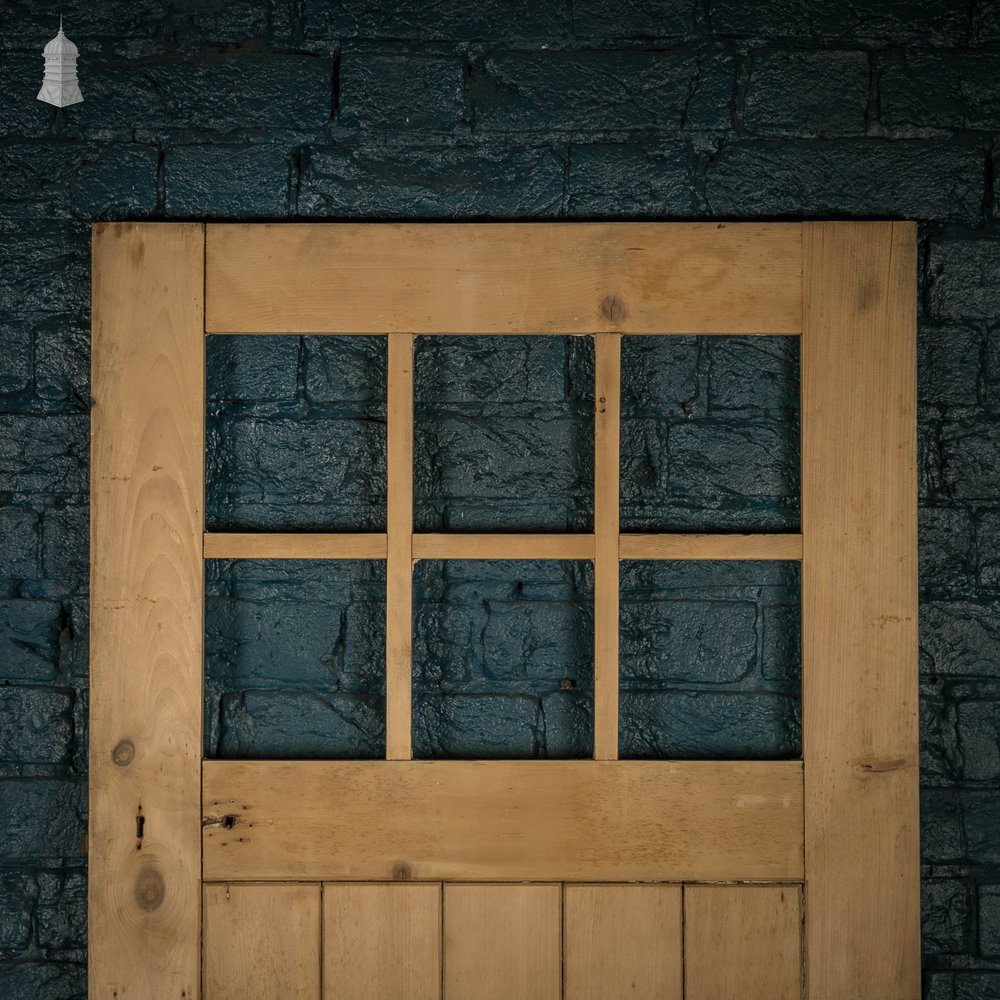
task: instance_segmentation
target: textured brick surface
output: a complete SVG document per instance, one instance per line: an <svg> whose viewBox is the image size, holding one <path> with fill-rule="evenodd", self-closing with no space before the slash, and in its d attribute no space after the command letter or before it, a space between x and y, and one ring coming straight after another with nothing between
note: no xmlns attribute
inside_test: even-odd
<svg viewBox="0 0 1000 1000"><path fill-rule="evenodd" d="M42 46L56 30L51 4L0 4L0 817L0 900L0 996L14 1000L74 1000L85 995L83 810L86 739L90 221L117 218L913 218L921 221L920 415L922 757L926 998L933 1000L1000 998L1000 720L1000 303L997 155L1000 6L995 0L781 0L457 2L203 0L200 4L68 0L59 7L79 51L84 103L60 112L37 101ZM384 345L310 338L209 338L209 520L217 526L381 528L384 489ZM380 568L355 563L347 569L209 566L207 749L223 756L379 755L383 738ZM798 526L796 344L685 339L626 343L623 514L627 526L784 529ZM415 736L428 753L579 756L592 738L587 664L589 583L583 571L494 564L462 577L459 566L418 567L420 696ZM417 514L427 526L589 527L590 372L586 341L525 340L514 364L473 343L421 343L418 373ZM763 578L676 593L660 573L632 567L623 617L658 606L655 632L626 631L634 752L786 755L797 747L798 607Z"/></svg>

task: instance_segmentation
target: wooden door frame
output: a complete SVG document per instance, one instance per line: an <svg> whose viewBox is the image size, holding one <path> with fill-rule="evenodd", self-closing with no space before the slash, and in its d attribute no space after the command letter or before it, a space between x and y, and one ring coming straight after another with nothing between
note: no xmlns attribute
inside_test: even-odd
<svg viewBox="0 0 1000 1000"><path fill-rule="evenodd" d="M917 1000L920 992L918 826L915 348L916 229L912 222L763 224L101 224L94 227L91 592L89 972L91 997L198 998L200 991L202 879L256 878L399 878L400 850L411 850L414 878L610 878L793 879L805 882L806 988L809 1000ZM595 762L410 762L410 568L416 558L586 558L595 562ZM618 568L622 558L801 558L803 601L803 761L742 762L618 762ZM387 561L387 757L394 763L202 761L204 558L373 558ZM374 535L216 535L204 533L204 341L206 333L370 333L389 335L387 528ZM596 336L595 515L593 535L415 535L412 531L412 342L421 333L583 334ZM802 334L802 531L800 535L622 535L618 517L620 339L623 334ZM457 782L475 766L478 807L494 823L498 798L516 794L550 809L549 834L506 863L488 849L472 861L419 844L422 820L382 826L375 843L338 857L330 831L373 819L317 803L315 791L413 796L414 804L431 801L446 771ZM681 830L671 843L644 844L636 831L587 823L581 801L596 815L627 788L641 791L651 818L669 813ZM583 835L599 837L599 863L554 865L548 857ZM308 782L289 785L288 768L308 768ZM656 866L634 862L653 847L662 855ZM235 830L253 812L254 835Z"/></svg>

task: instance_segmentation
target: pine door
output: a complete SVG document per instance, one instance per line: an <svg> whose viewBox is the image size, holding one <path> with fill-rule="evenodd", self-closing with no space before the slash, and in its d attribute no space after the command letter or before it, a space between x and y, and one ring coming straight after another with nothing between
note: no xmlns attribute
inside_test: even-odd
<svg viewBox="0 0 1000 1000"><path fill-rule="evenodd" d="M630 224L269 225L101 224L94 231L90 769L90 995L94 998L540 1000L634 997L697 1000L917 1000L919 993L917 750L915 391L915 227L910 223ZM619 761L619 563L627 559L788 559L801 561L803 600L803 753L800 761ZM242 761L202 760L204 560L210 558L375 559L386 564L386 759L382 761ZM205 333L369 334L388 337L387 530L376 534L211 534L203 529ZM412 566L426 559L590 559L594 570L594 753L587 761L413 760L411 732ZM413 342L419 334L573 334L596 341L594 526L591 534L422 534L412 531ZM802 530L795 534L629 534L619 524L621 337L735 333L802 337Z"/></svg>

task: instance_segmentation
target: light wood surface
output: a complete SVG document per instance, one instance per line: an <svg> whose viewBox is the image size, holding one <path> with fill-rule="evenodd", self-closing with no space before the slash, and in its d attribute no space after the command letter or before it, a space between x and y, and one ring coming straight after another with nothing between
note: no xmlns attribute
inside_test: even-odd
<svg viewBox="0 0 1000 1000"><path fill-rule="evenodd" d="M564 1000L606 1000L611 997L632 1000L682 1000L682 894L680 885L648 884L616 885L570 885L564 887Z"/></svg>
<svg viewBox="0 0 1000 1000"><path fill-rule="evenodd" d="M202 751L203 569L201 555L203 524L203 227L195 224L100 224L93 231L93 342L91 455L89 817L89 988L93 997L198 998L200 978L200 763Z"/></svg>
<svg viewBox="0 0 1000 1000"><path fill-rule="evenodd" d="M391 1000L438 1000L441 992L441 885L437 883L327 883L323 891L324 1000Z"/></svg>
<svg viewBox="0 0 1000 1000"><path fill-rule="evenodd" d="M559 885L453 885L444 886L444 1000L561 1000L560 912L561 890Z"/></svg>
<svg viewBox="0 0 1000 1000"><path fill-rule="evenodd" d="M276 879L375 880L409 877L419 879L616 881L753 878L770 879L802 878L802 774L800 762L522 761L215 761L203 763L205 876L214 879Z"/></svg>
<svg viewBox="0 0 1000 1000"><path fill-rule="evenodd" d="M386 653L386 757L391 760L405 760L412 756L412 535L413 383L413 336L406 335L388 339L387 476Z"/></svg>
<svg viewBox="0 0 1000 1000"><path fill-rule="evenodd" d="M289 534L277 533L205 533L204 538L204 558L209 559L355 559L378 560L385 559L387 552L386 534L376 533Z"/></svg>
<svg viewBox="0 0 1000 1000"><path fill-rule="evenodd" d="M625 560L800 560L802 553L802 536L797 534L621 534L619 545L619 557Z"/></svg>
<svg viewBox="0 0 1000 1000"><path fill-rule="evenodd" d="M204 888L204 972L205 1000L321 1000L321 922L320 903L321 887L317 884L207 884Z"/></svg>
<svg viewBox="0 0 1000 1000"><path fill-rule="evenodd" d="M594 758L598 760L615 760L618 756L619 699L619 529L621 336L614 332L595 335L595 406L594 429L595 454L594 497Z"/></svg>
<svg viewBox="0 0 1000 1000"><path fill-rule="evenodd" d="M532 559L587 560L594 557L594 535L586 534L418 534L413 536L413 559Z"/></svg>
<svg viewBox="0 0 1000 1000"><path fill-rule="evenodd" d="M340 224L218 225L208 226L207 329L209 333L587 333L612 330L627 333L799 333L801 321L801 226L797 224L652 223L590 224Z"/></svg>
<svg viewBox="0 0 1000 1000"><path fill-rule="evenodd" d="M684 936L685 1000L802 1000L802 951L801 887L797 885L690 886L684 885Z"/></svg>
<svg viewBox="0 0 1000 1000"><path fill-rule="evenodd" d="M807 976L810 1000L917 1000L920 994L918 826L916 445L915 378L916 227L909 223L813 223L806 225L804 337L802 342L803 688L808 955Z"/></svg>

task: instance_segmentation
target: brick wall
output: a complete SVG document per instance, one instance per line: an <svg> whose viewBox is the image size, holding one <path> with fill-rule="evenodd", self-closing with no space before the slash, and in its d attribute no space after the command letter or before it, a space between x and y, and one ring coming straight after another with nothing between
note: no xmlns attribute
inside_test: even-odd
<svg viewBox="0 0 1000 1000"><path fill-rule="evenodd" d="M994 219L994 134L1000 130L1000 4L985 0L755 0L555 0L551 3L208 0L189 5L150 0L0 4L0 818L0 996L61 1000L84 995L85 786L89 224L94 219L236 218L914 218L921 221L920 403L922 764L926 995L933 1000L1000 997L1000 273L1000 229ZM498 565L481 579L432 571L420 582L427 654L421 661L428 752L458 752L485 717L508 720L501 748L572 754L586 736L585 626L587 574L566 566L558 573ZM623 438L635 444L625 508L635 519L707 515L722 525L796 518L792 407L783 402L790 356L692 344L669 367L634 359L677 406L659 415L642 412L640 389ZM303 677L254 675L280 622L258 617L282 583L263 567L210 567L208 749L224 754L278 753L283 691L311 704L301 729L323 748L331 726L378 753L378 687L358 651L377 642L378 569L331 573L314 605L327 615L330 633L294 652ZM377 357L330 364L321 344L289 339L279 366L243 353L212 366L229 380L209 418L214 429L240 425L245 438L211 439L218 515L266 522L301 487L307 513L354 518L358 510L324 510L330 486L309 487L294 470L262 470L264 488L248 486L247 449L260 440L263 465L304 422L320 445L355 422L356 469L366 467L381 414L378 378L363 395L351 371L378 371ZM729 706L770 699L743 731L740 711L710 712L703 733L743 739L768 719L769 753L785 753L798 739L790 645L796 579L651 579L638 572L624 607L675 600L674 635L703 631L710 646L747 664L738 678L657 674L662 647L636 645L634 683L654 722L642 752L677 752L654 741L664 722L704 717L677 703L701 683L727 685ZM544 415L560 451L560 489L583 475L586 435L574 421L586 404L586 358L527 358L494 401L473 392L499 378L480 352L476 379L468 362L437 355L426 391L424 452L432 458L421 515L467 524L490 506L448 472L447 456L487 456L523 439L518 417ZM53 35L60 10L79 49L84 104L59 112L37 102L43 44ZM521 517L587 518L587 505L555 511L543 495L519 509ZM456 666L433 653L450 639L464 649L469 628L477 629L474 661ZM351 483L378 508L378 463ZM481 417L510 414L499 440L475 436ZM763 402L745 396L749 376L776 387ZM538 647L555 651L565 669L546 676ZM504 635L534 638L514 657ZM534 610L542 601L557 617L545 627ZM484 632L484 600L501 641ZM523 483L545 486L527 466Z"/></svg>

